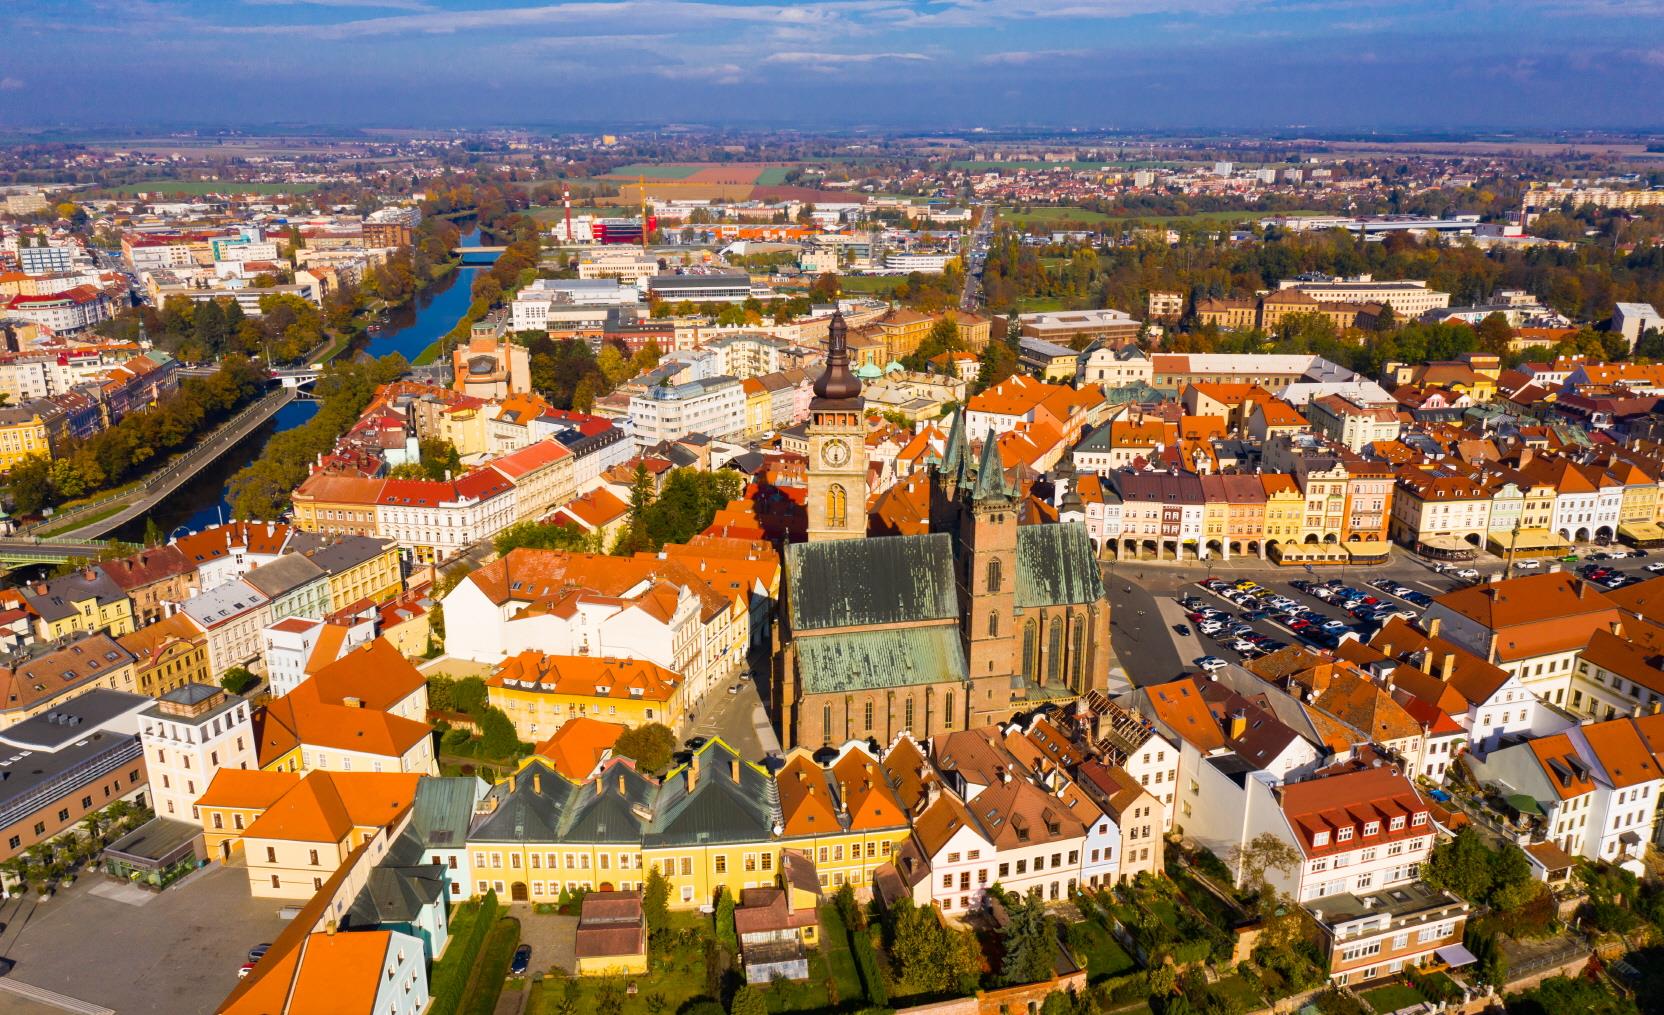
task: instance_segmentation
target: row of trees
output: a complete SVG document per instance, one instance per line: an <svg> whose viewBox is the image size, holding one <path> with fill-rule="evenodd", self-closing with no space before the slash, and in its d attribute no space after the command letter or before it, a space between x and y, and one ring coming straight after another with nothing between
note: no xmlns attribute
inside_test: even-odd
<svg viewBox="0 0 1664 1015"><path fill-rule="evenodd" d="M226 358L217 372L205 378L187 377L176 392L151 407L130 413L115 424L88 437L73 441L53 459L33 458L16 465L6 477L6 491L15 513L27 515L124 484L154 467L173 452L183 450L259 396L267 387L263 371L248 359L234 355Z"/></svg>
<svg viewBox="0 0 1664 1015"><path fill-rule="evenodd" d="M627 380L655 367L661 358L661 350L651 341L633 355L623 344L610 341L603 343L598 353L582 339L553 339L544 331L516 332L513 340L528 347L529 370L533 389L557 408L586 412L592 409L596 399L611 392Z"/></svg>
<svg viewBox="0 0 1664 1015"><path fill-rule="evenodd" d="M237 519L275 519L289 508L291 492L305 480L318 456L331 450L339 436L353 424L370 401L377 386L396 380L408 367L407 361L396 353L380 359L361 362L338 360L328 366L313 386L319 407L315 416L301 426L276 434L268 441L260 457L234 475L229 484L231 508Z"/></svg>

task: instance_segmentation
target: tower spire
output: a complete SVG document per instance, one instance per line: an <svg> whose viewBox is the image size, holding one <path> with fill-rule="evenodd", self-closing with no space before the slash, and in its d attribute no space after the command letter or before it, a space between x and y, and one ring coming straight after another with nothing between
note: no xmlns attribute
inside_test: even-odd
<svg viewBox="0 0 1664 1015"><path fill-rule="evenodd" d="M860 397L861 381L850 369L847 345L847 326L840 311L836 309L828 326L828 356L825 368L813 385L816 398L835 400L846 400Z"/></svg>
<svg viewBox="0 0 1664 1015"><path fill-rule="evenodd" d="M997 499L1010 499L1015 496L1015 492L1008 483L1004 467L997 448L997 440L994 434L990 433L984 443L972 495L973 501Z"/></svg>

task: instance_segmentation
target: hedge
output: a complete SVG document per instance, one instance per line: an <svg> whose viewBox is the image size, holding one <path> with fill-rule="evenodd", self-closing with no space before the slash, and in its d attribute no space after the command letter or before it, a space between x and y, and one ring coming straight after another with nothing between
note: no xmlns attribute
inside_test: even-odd
<svg viewBox="0 0 1664 1015"><path fill-rule="evenodd" d="M430 985L431 1005L428 1015L455 1015L461 1003L471 974L486 936L495 923L501 907L493 889L472 911L459 909L458 913L472 917L472 922L460 928L452 924L453 933L445 953L433 967ZM460 914L457 923L466 923Z"/></svg>
<svg viewBox="0 0 1664 1015"><path fill-rule="evenodd" d="M876 955L869 932L851 932L852 945L857 966L866 989L869 1002L873 1007L881 1008L886 1007L889 999L887 986Z"/></svg>

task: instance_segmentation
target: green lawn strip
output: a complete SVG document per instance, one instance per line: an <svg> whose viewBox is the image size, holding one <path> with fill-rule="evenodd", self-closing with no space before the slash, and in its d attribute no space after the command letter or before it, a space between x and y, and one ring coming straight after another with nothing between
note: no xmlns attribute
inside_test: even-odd
<svg viewBox="0 0 1664 1015"><path fill-rule="evenodd" d="M491 1015L504 988L510 962L520 940L520 924L516 918L502 916L491 928L463 995L462 1003L458 1010L463 1015Z"/></svg>
<svg viewBox="0 0 1664 1015"><path fill-rule="evenodd" d="M1425 1000L1420 993L1407 985L1396 983L1363 992L1361 997L1380 1015L1392 1012L1421 1003Z"/></svg>
<svg viewBox="0 0 1664 1015"><path fill-rule="evenodd" d="M769 167L764 169L759 174L755 184L762 186L779 186L786 185L788 173L792 172L795 167Z"/></svg>
<svg viewBox="0 0 1664 1015"><path fill-rule="evenodd" d="M35 534L44 538L73 532L115 515L131 506L130 502L122 501L90 514L78 516L74 519L62 525L38 530ZM96 548L89 548L89 554L96 554Z"/></svg>
<svg viewBox="0 0 1664 1015"><path fill-rule="evenodd" d="M489 908L492 918L498 909L493 895L485 901L465 903L452 911L449 929L450 939L445 951L433 965L430 977L431 1015L452 1015L457 1011L490 923L481 919L482 908Z"/></svg>
<svg viewBox="0 0 1664 1015"><path fill-rule="evenodd" d="M832 979L840 1004L859 1002L865 995L863 984L851 947L849 934L834 905L822 906L819 913L821 921L820 949L824 957L827 975Z"/></svg>
<svg viewBox="0 0 1664 1015"><path fill-rule="evenodd" d="M1022 297L1017 302L1017 308L1020 313L1043 312L1054 312L1066 309L1064 300L1054 297Z"/></svg>
<svg viewBox="0 0 1664 1015"><path fill-rule="evenodd" d="M1000 220L1022 225L1034 223L1055 223L1072 222L1095 224L1113 220L1114 216L1091 210L1070 206L1034 206L1022 212L1003 207L998 212Z"/></svg>

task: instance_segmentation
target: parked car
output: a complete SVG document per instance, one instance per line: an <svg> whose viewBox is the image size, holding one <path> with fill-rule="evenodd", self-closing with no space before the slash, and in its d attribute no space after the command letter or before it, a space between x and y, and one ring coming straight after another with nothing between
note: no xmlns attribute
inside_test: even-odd
<svg viewBox="0 0 1664 1015"><path fill-rule="evenodd" d="M1664 562L1656 562L1646 565L1644 569L1649 572L1656 573L1664 570Z"/></svg>
<svg viewBox="0 0 1664 1015"><path fill-rule="evenodd" d="M1188 636L1192 633L1190 627L1186 624L1181 623L1173 626L1173 630L1178 634L1182 636Z"/></svg>
<svg viewBox="0 0 1664 1015"><path fill-rule="evenodd" d="M1209 672L1213 672L1225 668L1228 664L1224 659L1212 656L1204 656L1196 659L1195 664L1204 671Z"/></svg>
<svg viewBox="0 0 1664 1015"><path fill-rule="evenodd" d="M261 960L266 953L271 949L272 945L270 942L258 944L251 948L248 953L248 961L252 963L256 963Z"/></svg>
<svg viewBox="0 0 1664 1015"><path fill-rule="evenodd" d="M1469 568L1465 568L1456 572L1456 577L1471 581L1477 581L1480 577L1480 573L1475 569Z"/></svg>
<svg viewBox="0 0 1664 1015"><path fill-rule="evenodd" d="M246 978L252 972L255 967L255 963L249 962L243 964L238 971L238 979Z"/></svg>
<svg viewBox="0 0 1664 1015"><path fill-rule="evenodd" d="M523 975L528 971L531 958L532 950L530 945L521 944L514 953L511 963L510 974L518 976Z"/></svg>

